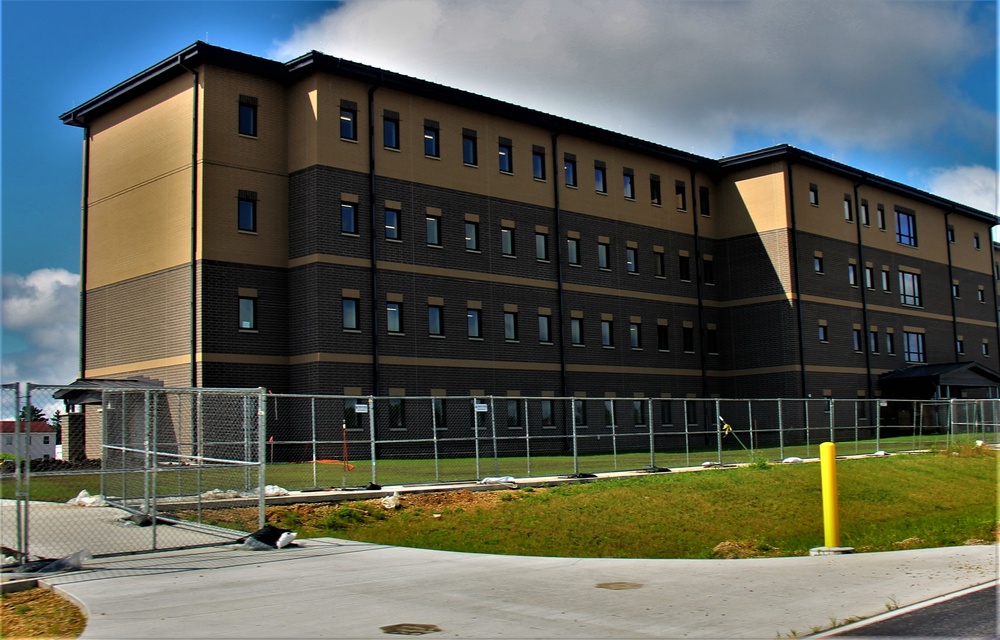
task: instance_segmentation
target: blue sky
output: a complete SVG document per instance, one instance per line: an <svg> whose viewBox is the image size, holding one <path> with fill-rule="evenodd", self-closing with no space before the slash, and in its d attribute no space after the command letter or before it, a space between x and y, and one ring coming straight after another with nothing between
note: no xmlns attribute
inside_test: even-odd
<svg viewBox="0 0 1000 640"><path fill-rule="evenodd" d="M61 123L57 116L197 40L285 62L311 49L461 88L711 157L721 157L785 142L991 212L996 212L997 140L997 4L986 2L845 0L841 2L758 0L699 2L672 0L351 0L345 2L62 2L2 0L2 163L3 379L62 384L75 378L82 131Z"/></svg>

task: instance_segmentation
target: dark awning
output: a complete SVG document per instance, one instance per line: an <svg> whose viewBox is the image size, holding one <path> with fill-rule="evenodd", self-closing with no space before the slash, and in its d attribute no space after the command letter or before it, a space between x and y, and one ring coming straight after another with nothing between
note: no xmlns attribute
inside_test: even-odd
<svg viewBox="0 0 1000 640"><path fill-rule="evenodd" d="M125 379L78 379L68 386L58 390L52 395L56 399L63 400L69 405L101 404L104 390L119 388L160 388L164 386L162 381L143 377L132 377Z"/></svg>
<svg viewBox="0 0 1000 640"><path fill-rule="evenodd" d="M934 364L911 366L884 374L879 377L879 385L886 397L930 397L938 387L949 387L953 389L994 388L1000 387L1000 373L975 362Z"/></svg>

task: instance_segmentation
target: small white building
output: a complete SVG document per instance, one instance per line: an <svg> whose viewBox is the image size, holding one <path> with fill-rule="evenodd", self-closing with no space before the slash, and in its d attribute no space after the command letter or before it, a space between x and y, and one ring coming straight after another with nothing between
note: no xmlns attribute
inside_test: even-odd
<svg viewBox="0 0 1000 640"><path fill-rule="evenodd" d="M22 444L27 437L27 451L30 459L55 458L56 446L56 431L48 422L24 422L20 424L20 433L16 433L16 422L12 420L0 421L0 453L8 453L18 455L23 455L24 446Z"/></svg>

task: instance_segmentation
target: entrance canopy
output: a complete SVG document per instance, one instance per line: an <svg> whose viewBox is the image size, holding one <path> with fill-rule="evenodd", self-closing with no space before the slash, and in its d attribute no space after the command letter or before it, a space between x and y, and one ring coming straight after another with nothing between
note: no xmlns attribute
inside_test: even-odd
<svg viewBox="0 0 1000 640"><path fill-rule="evenodd" d="M924 399L951 398L959 398L971 391L976 390L970 397L1000 397L1000 373L975 362L933 364L912 366L881 375L879 381L882 397L889 398Z"/></svg>

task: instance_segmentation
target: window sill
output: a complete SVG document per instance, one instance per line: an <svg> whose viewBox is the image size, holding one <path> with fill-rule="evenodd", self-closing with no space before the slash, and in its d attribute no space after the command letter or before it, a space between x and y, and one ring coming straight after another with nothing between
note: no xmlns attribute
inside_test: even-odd
<svg viewBox="0 0 1000 640"><path fill-rule="evenodd" d="M385 151L389 151L397 153L401 153L401 149L397 147L393 148L395 147L384 146L383 148Z"/></svg>
<svg viewBox="0 0 1000 640"><path fill-rule="evenodd" d="M441 334L429 334L428 337L432 339L445 339L446 337L445 335Z"/></svg>
<svg viewBox="0 0 1000 640"><path fill-rule="evenodd" d="M239 333L252 334L256 334L260 331L256 329L246 329L240 328L242 329L238 329Z"/></svg>
<svg viewBox="0 0 1000 640"><path fill-rule="evenodd" d="M441 157L432 155L425 154L424 158L439 161L441 160Z"/></svg>
<svg viewBox="0 0 1000 640"><path fill-rule="evenodd" d="M631 350L634 351L641 351L644 349L641 347L631 347Z"/></svg>
<svg viewBox="0 0 1000 640"><path fill-rule="evenodd" d="M585 344L572 344L571 346L575 348L584 348L585 346Z"/></svg>
<svg viewBox="0 0 1000 640"><path fill-rule="evenodd" d="M468 253L479 254L481 254L481 250L477 249L468 249L468 247L465 251Z"/></svg>
<svg viewBox="0 0 1000 640"><path fill-rule="evenodd" d="M347 328L343 329L343 333L359 334L362 332L358 329L352 329Z"/></svg>
<svg viewBox="0 0 1000 640"><path fill-rule="evenodd" d="M355 232L348 232L342 231L340 235L348 237L360 238L360 234Z"/></svg>
<svg viewBox="0 0 1000 640"><path fill-rule="evenodd" d="M256 230L238 229L239 234L256 236L258 233Z"/></svg>
<svg viewBox="0 0 1000 640"><path fill-rule="evenodd" d="M545 345L552 346L554 343L550 341L540 341L539 344L541 345Z"/></svg>
<svg viewBox="0 0 1000 640"><path fill-rule="evenodd" d="M613 345L602 345L602 347L603 349L612 350L615 348Z"/></svg>
<svg viewBox="0 0 1000 640"><path fill-rule="evenodd" d="M568 266L577 268L581 268L582 266L581 264L577 263L568 263Z"/></svg>
<svg viewBox="0 0 1000 640"><path fill-rule="evenodd" d="M611 272L611 269L608 267L599 267L599 270L605 272Z"/></svg>
<svg viewBox="0 0 1000 640"><path fill-rule="evenodd" d="M653 206L658 208L662 208L662 202L651 201L651 206Z"/></svg>
<svg viewBox="0 0 1000 640"><path fill-rule="evenodd" d="M551 260L544 258L537 258L536 256L536 262L547 264L551 264Z"/></svg>
<svg viewBox="0 0 1000 640"><path fill-rule="evenodd" d="M483 341L484 339L485 338L479 337L474 337L470 336L468 339L471 341Z"/></svg>
<svg viewBox="0 0 1000 640"><path fill-rule="evenodd" d="M579 187L575 184L565 184L565 187L569 189L572 189L577 190L578 188Z"/></svg>
<svg viewBox="0 0 1000 640"><path fill-rule="evenodd" d="M403 240L396 238L386 238L386 242L397 243L402 244Z"/></svg>
<svg viewBox="0 0 1000 640"><path fill-rule="evenodd" d="M463 166L464 166L472 168L479 168L479 165L474 163L463 162Z"/></svg>
<svg viewBox="0 0 1000 640"><path fill-rule="evenodd" d="M658 279L662 279L665 280L666 278L666 276L664 275L655 275L654 277Z"/></svg>
<svg viewBox="0 0 1000 640"><path fill-rule="evenodd" d="M502 254L502 258L515 259L517 258L517 256L513 254Z"/></svg>
<svg viewBox="0 0 1000 640"><path fill-rule="evenodd" d="M520 342L520 340L516 339L505 339L505 343L512 344L519 344Z"/></svg>
<svg viewBox="0 0 1000 640"><path fill-rule="evenodd" d="M637 276L642 275L637 271L628 270L626 273L628 274L626 275Z"/></svg>
<svg viewBox="0 0 1000 640"><path fill-rule="evenodd" d="M394 332L390 331L386 333L390 336L405 336L405 332Z"/></svg>
<svg viewBox="0 0 1000 640"><path fill-rule="evenodd" d="M239 133L238 135L240 138L256 140L258 139L258 136L249 134Z"/></svg>
<svg viewBox="0 0 1000 640"><path fill-rule="evenodd" d="M339 139L343 142L346 142L356 144L358 144L358 140L355 138L349 138L342 137Z"/></svg>
<svg viewBox="0 0 1000 640"><path fill-rule="evenodd" d="M547 179L543 178L535 177L533 178L535 182L544 183L548 182L547 181Z"/></svg>
<svg viewBox="0 0 1000 640"><path fill-rule="evenodd" d="M513 176L513 172L511 171L500 170L499 173L503 175Z"/></svg>
<svg viewBox="0 0 1000 640"><path fill-rule="evenodd" d="M434 249L441 250L443 249L443 245L437 244L427 244L426 246Z"/></svg>

